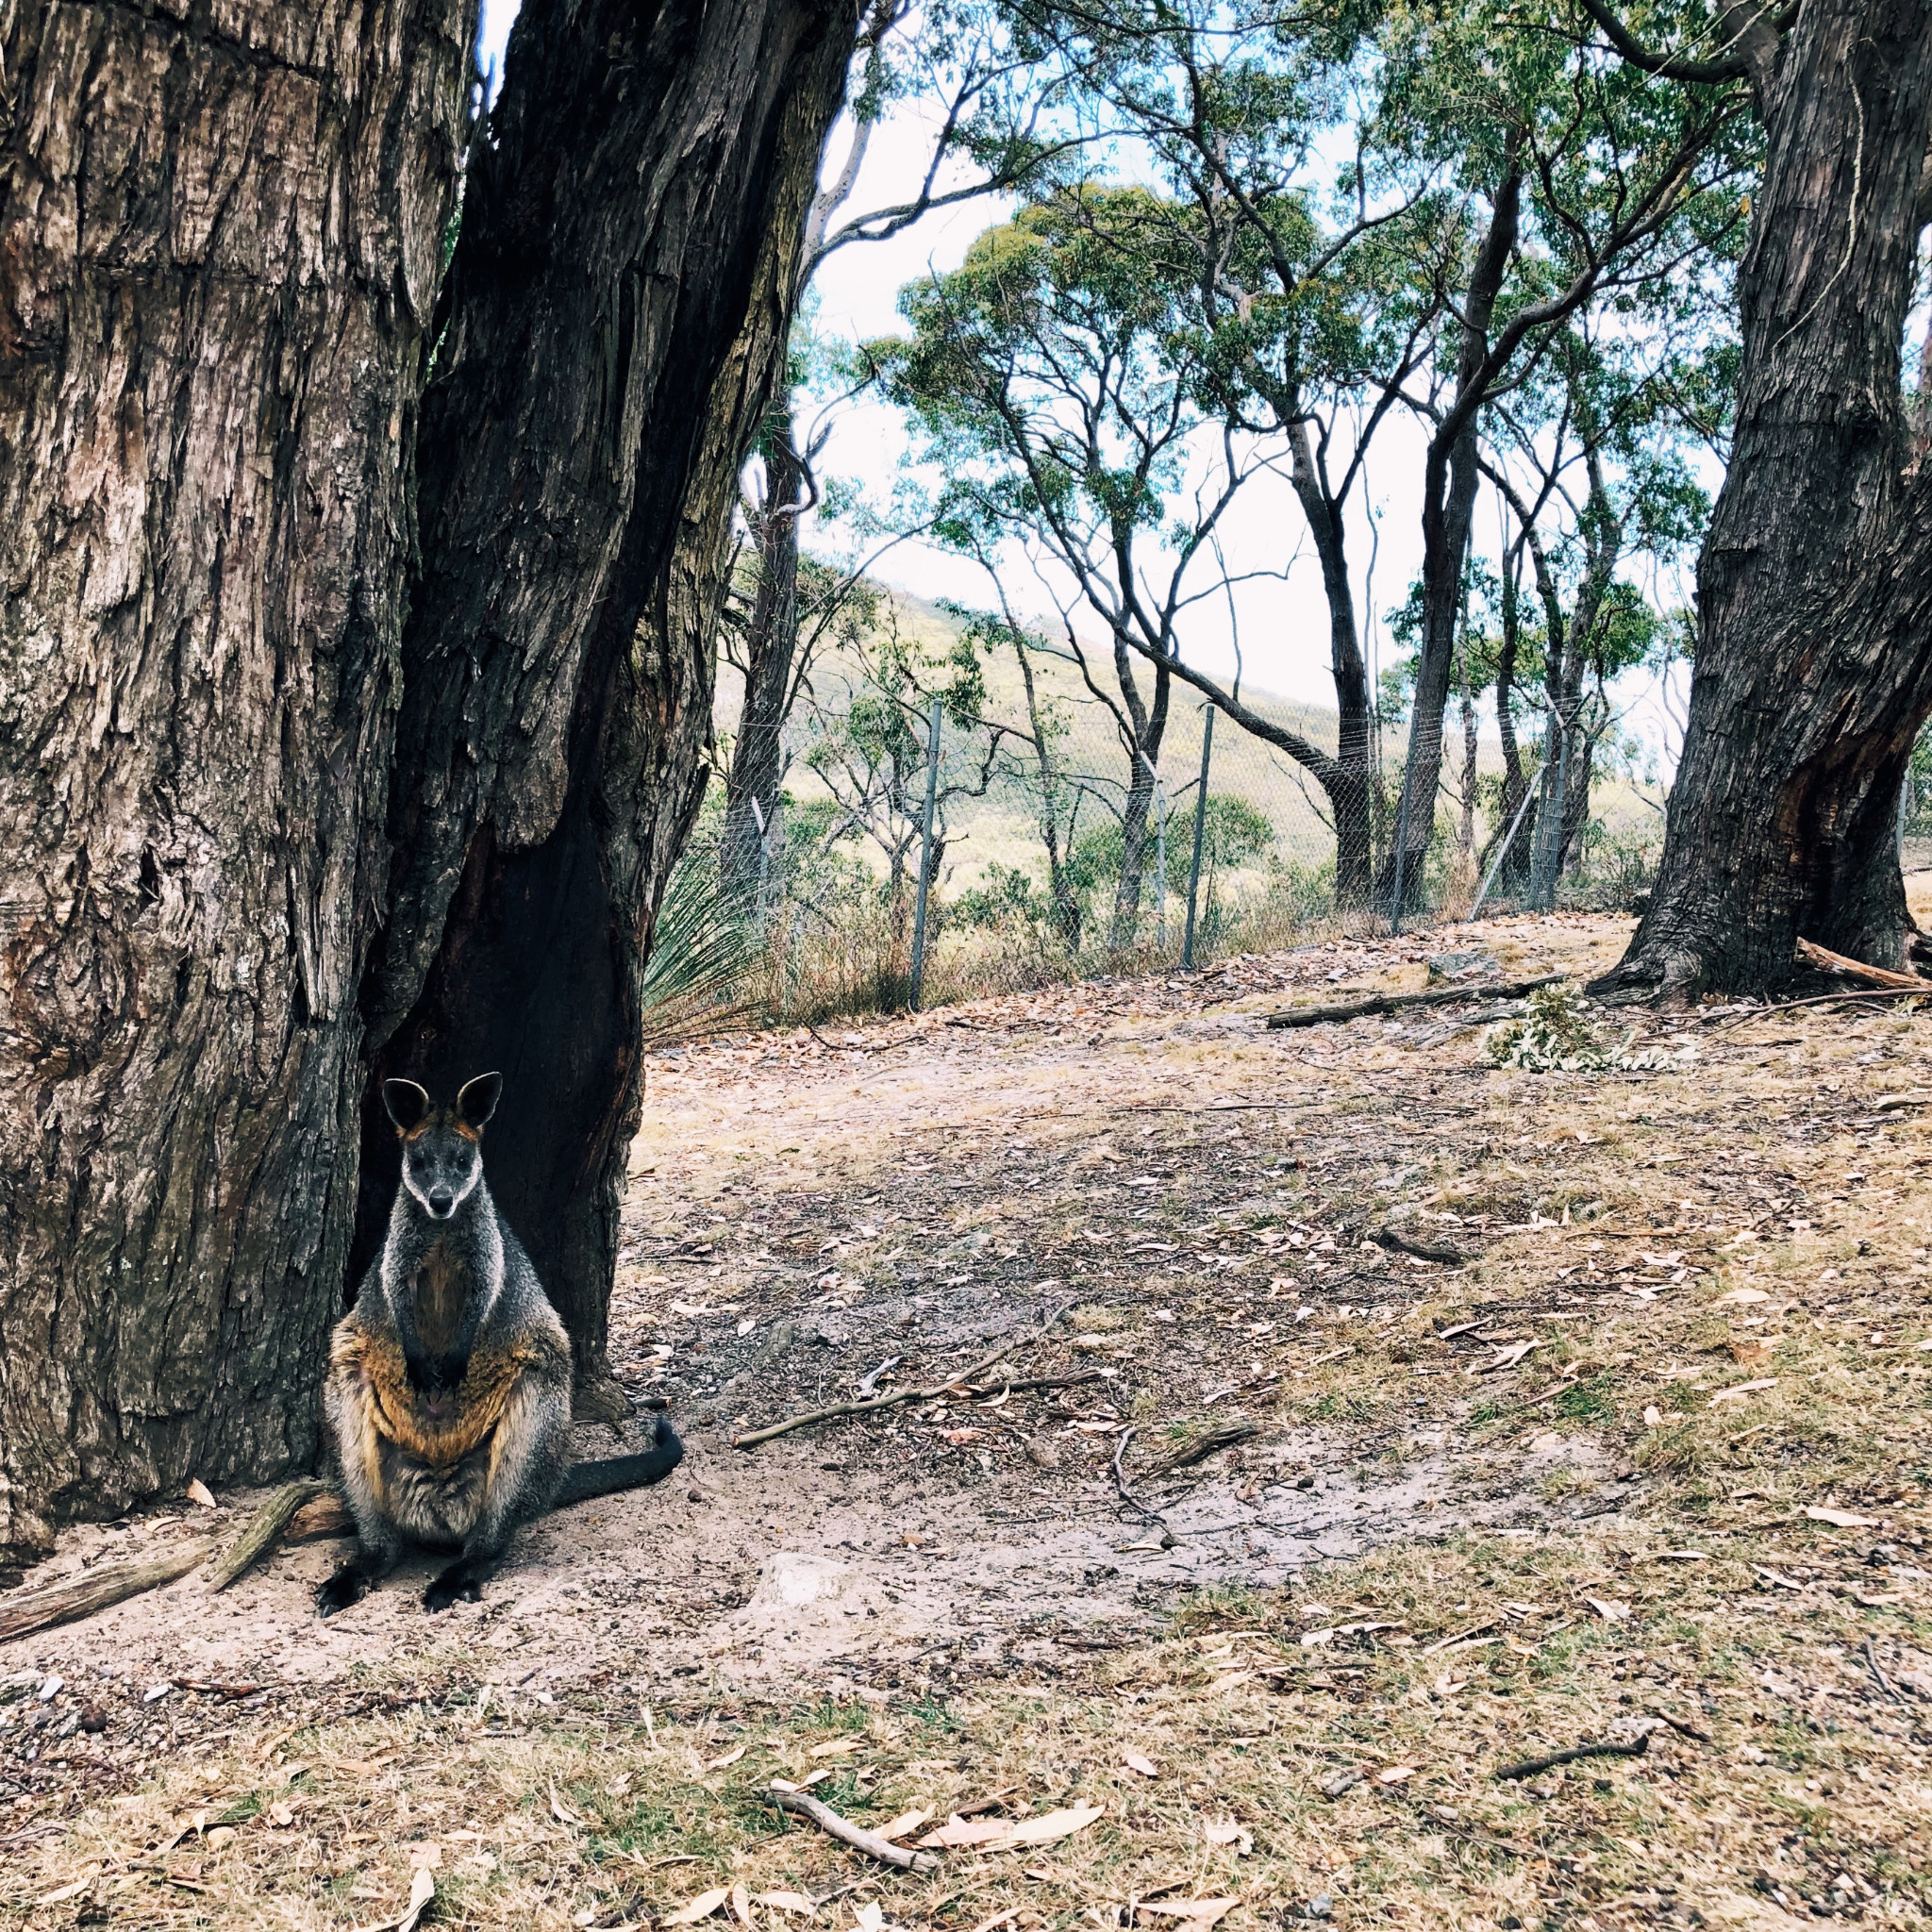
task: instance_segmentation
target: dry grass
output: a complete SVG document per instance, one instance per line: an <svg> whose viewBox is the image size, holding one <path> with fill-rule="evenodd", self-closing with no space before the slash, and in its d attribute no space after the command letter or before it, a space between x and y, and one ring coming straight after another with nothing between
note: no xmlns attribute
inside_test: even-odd
<svg viewBox="0 0 1932 1932"><path fill-rule="evenodd" d="M1321 1099L1247 1131L1303 1164L1251 1237L1317 1310L1264 1344L1282 1381L1247 1411L1386 1476L1447 1440L1446 1497L1506 1483L1531 1444L1557 1525L1438 1534L1424 1506L1407 1535L1357 1561L1310 1566L1291 1590L1193 1593L1157 1631L997 1678L927 1658L902 1690L825 1703L808 1683L752 1699L697 1672L678 1700L645 1710L636 1688L589 1685L551 1707L506 1685L457 1653L361 1689L371 1713L233 1738L10 1854L0 1907L36 1924L373 1926L401 1914L413 1856L437 1858L435 1924L528 1928L645 1924L709 1888L742 1886L756 1924L785 1923L759 1896L795 1890L821 1900L817 1922L977 1928L1006 1913L1022 1932L1164 1923L1143 1902L1231 1897L1234 1932L1325 1911L1338 1922L1491 1928L1927 1920L1932 1724L1932 1205L1922 1108L1878 1103L1926 1087L1932 1021L1915 1014L1816 1008L1697 1027L1704 1058L1681 1073L1543 1075L1481 1069L1474 1036L1373 1027L1268 1042L1272 1066L1311 1068ZM1069 1840L1031 1852L947 1854L932 1877L886 1873L766 1806L759 1788L830 1764L815 1794L862 1823L999 1800L1013 1817L1091 1800L1103 1816ZM1252 1315L1267 1272L1162 1282L1162 1301L1204 1332ZM1481 1252L1460 1271L1354 1253L1362 1230L1399 1203L1431 1235ZM1143 1362L1171 1338L1133 1304L1082 1315L1081 1341ZM1581 1741L1630 1737L1649 1723L1649 1749L1504 1783L1499 1767ZM1319 1220L1338 1235L1326 1265L1358 1269L1331 1295L1280 1230ZM1202 1123L1163 1118L1149 1152L1203 1146ZM1568 923L1578 962L1614 944L1615 926ZM1171 1420L1174 1399L1144 1379L1139 1413ZM1482 1374L1521 1338L1537 1347Z"/></svg>

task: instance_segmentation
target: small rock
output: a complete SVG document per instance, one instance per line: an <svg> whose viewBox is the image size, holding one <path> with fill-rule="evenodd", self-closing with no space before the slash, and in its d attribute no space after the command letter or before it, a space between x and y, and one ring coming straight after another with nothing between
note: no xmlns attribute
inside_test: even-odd
<svg viewBox="0 0 1932 1932"><path fill-rule="evenodd" d="M38 1700L43 1703L50 1702L64 1687L64 1679L57 1674L50 1674L40 1685L37 1691Z"/></svg>
<svg viewBox="0 0 1932 1932"><path fill-rule="evenodd" d="M90 1734L98 1734L107 1730L108 1720L106 1712L98 1704L89 1704L80 1711L79 1729Z"/></svg>
<svg viewBox="0 0 1932 1932"><path fill-rule="evenodd" d="M1307 1901L1304 1908L1305 1916L1312 1920L1326 1920L1331 1917L1333 1910L1333 1898L1327 1894L1318 1894Z"/></svg>
<svg viewBox="0 0 1932 1932"><path fill-rule="evenodd" d="M1363 1781L1364 1774L1358 1769L1350 1768L1340 1772L1323 1782L1320 1788L1324 1795L1331 1799L1337 1799Z"/></svg>

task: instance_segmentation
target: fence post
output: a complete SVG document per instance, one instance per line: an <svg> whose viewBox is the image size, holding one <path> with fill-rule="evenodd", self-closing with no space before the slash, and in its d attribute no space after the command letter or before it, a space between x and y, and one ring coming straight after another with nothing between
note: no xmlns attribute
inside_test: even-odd
<svg viewBox="0 0 1932 1932"><path fill-rule="evenodd" d="M941 699L937 696L932 700L926 766L926 788L920 867L917 885L909 1006L913 1012L920 1011L924 957L927 905L930 881L932 847L942 710Z"/></svg>
<svg viewBox="0 0 1932 1932"><path fill-rule="evenodd" d="M1476 921L1481 907L1505 859L1512 848L1524 816L1535 795L1535 789L1543 773L1541 768L1525 787L1524 796L1505 836L1499 844L1468 914L1469 923Z"/></svg>
<svg viewBox="0 0 1932 1932"><path fill-rule="evenodd" d="M1193 831L1182 965L1184 970L1192 970L1198 887L1202 862L1215 708L1210 704L1205 709L1202 756Z"/></svg>
<svg viewBox="0 0 1932 1932"><path fill-rule="evenodd" d="M1155 789L1157 815L1157 867L1156 898L1157 948L1163 956L1167 938L1167 821L1168 811L1166 794L1158 774L1142 750L1141 757L1148 766Z"/></svg>
<svg viewBox="0 0 1932 1932"><path fill-rule="evenodd" d="M1405 775L1398 807L1393 858L1391 917L1391 933L1399 934L1402 929L1407 861L1407 840L1415 757L1414 736L1415 723L1412 714L1409 748L1405 762Z"/></svg>

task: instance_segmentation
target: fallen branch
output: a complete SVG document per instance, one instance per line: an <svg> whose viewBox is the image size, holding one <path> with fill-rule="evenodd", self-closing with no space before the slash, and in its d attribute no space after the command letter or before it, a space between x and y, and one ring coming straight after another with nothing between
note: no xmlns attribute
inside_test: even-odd
<svg viewBox="0 0 1932 1932"><path fill-rule="evenodd" d="M1474 1257L1453 1247L1419 1241L1405 1234L1395 1227L1386 1225L1371 1232L1368 1239L1382 1247L1429 1261L1458 1266L1464 1265Z"/></svg>
<svg viewBox="0 0 1932 1932"><path fill-rule="evenodd" d="M1129 1424L1121 1434L1112 1461L1112 1471L1121 1497L1146 1520L1158 1524L1166 1532L1171 1535L1163 1516L1143 1503L1133 1491L1126 1480L1123 1467L1123 1458L1126 1448L1137 1431L1137 1425Z"/></svg>
<svg viewBox="0 0 1932 1932"><path fill-rule="evenodd" d="M1515 1781L1568 1763L1604 1757L1634 1757L1647 1754L1650 1734L1646 1732L1628 1743L1606 1741L1583 1744L1503 1767L1494 1774L1500 1780Z"/></svg>
<svg viewBox="0 0 1932 1932"><path fill-rule="evenodd" d="M1268 1029L1301 1027L1413 1008L1479 999L1515 999L1542 987L1560 982L1566 975L1553 973L1526 980L1502 984L1460 986L1406 993L1396 992L1376 993L1358 1000L1277 1011L1265 1017Z"/></svg>
<svg viewBox="0 0 1932 1932"><path fill-rule="evenodd" d="M299 1508L325 1494L328 1485L315 1478L292 1480L279 1488L257 1509L216 1565L210 1579L210 1590L218 1592L239 1579L276 1542Z"/></svg>
<svg viewBox="0 0 1932 1932"><path fill-rule="evenodd" d="M1883 989L1932 993L1932 980L1867 964L1801 938L1796 942L1796 958L1823 971L1838 973Z"/></svg>
<svg viewBox="0 0 1932 1932"><path fill-rule="evenodd" d="M899 1869L924 1873L938 1870L939 1861L933 1855L899 1846L837 1814L806 1792L783 1791L771 1787L763 1795L778 1808L808 1820L836 1840Z"/></svg>
<svg viewBox="0 0 1932 1932"><path fill-rule="evenodd" d="M133 1596L177 1580L206 1560L215 1546L212 1539L197 1539L179 1544L159 1556L125 1563L101 1566L69 1581L14 1594L0 1601L0 1643L32 1632L84 1618Z"/></svg>
<svg viewBox="0 0 1932 1932"><path fill-rule="evenodd" d="M1251 1421L1235 1421L1207 1428L1184 1437L1155 1457L1143 1473L1151 1478L1166 1474L1202 1461L1224 1449L1233 1447L1261 1434L1260 1424Z"/></svg>
<svg viewBox="0 0 1932 1932"><path fill-rule="evenodd" d="M1064 1308L1057 1308L1049 1318L1028 1334L1010 1341L966 1370L940 1384L898 1390L868 1399L833 1405L802 1413L733 1439L733 1447L745 1450L817 1423L873 1413L914 1402L936 1399L965 1386L970 1393L997 1392L972 1391L972 1381L1006 1357L1042 1339L1056 1324Z"/></svg>
<svg viewBox="0 0 1932 1932"><path fill-rule="evenodd" d="M1924 996L1932 991L1932 981L1924 981L1909 986L1836 992L1752 1008L1741 1013L1726 1013L1715 1028L1719 1033L1756 1020L1790 1012L1794 1009L1827 1005Z"/></svg>

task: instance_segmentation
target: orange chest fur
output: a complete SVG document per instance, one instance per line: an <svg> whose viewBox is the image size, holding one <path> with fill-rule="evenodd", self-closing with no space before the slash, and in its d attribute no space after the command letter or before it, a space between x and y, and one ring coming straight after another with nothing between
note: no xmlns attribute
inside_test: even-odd
<svg viewBox="0 0 1932 1932"><path fill-rule="evenodd" d="M437 1468L450 1468L485 1442L495 1428L518 1379L535 1354L522 1345L502 1349L479 1348L472 1357L448 1415L429 1418L409 1384L403 1351L391 1333L369 1333L351 1317L339 1327L332 1351L333 1367L360 1374L368 1390L375 1432L398 1448Z"/></svg>

